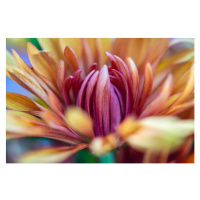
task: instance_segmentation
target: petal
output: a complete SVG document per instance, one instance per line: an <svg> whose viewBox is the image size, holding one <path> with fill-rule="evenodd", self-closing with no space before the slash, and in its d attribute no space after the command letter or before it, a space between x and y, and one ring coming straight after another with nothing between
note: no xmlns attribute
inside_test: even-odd
<svg viewBox="0 0 200 200"><path fill-rule="evenodd" d="M161 39L157 39L150 50L149 51L146 58L145 59L144 64L149 63L147 62L151 63L151 64L154 69L154 65L158 63L158 62L162 57L166 51L168 47L169 43L169 40L166 38L159 38Z"/></svg>
<svg viewBox="0 0 200 200"><path fill-rule="evenodd" d="M94 70L92 71L87 75L82 84L80 89L79 90L77 98L77 102L76 103L78 107L82 107L83 106L83 102L84 98L83 100L87 86L90 79L93 75L95 71Z"/></svg>
<svg viewBox="0 0 200 200"><path fill-rule="evenodd" d="M138 102L137 108L137 112L139 115L141 111L143 106L145 103L147 99L151 93L153 82L153 75L151 66L148 62L145 67L144 78L143 88Z"/></svg>
<svg viewBox="0 0 200 200"><path fill-rule="evenodd" d="M142 118L153 115L157 114L162 108L167 101L172 91L173 85L173 79L172 75L169 75L162 87L161 91L159 93L146 107L142 113L140 117L141 118Z"/></svg>
<svg viewBox="0 0 200 200"><path fill-rule="evenodd" d="M183 163L194 163L195 162L194 159L194 153L193 153L187 157L184 161L181 162Z"/></svg>
<svg viewBox="0 0 200 200"><path fill-rule="evenodd" d="M110 134L104 137L95 137L92 141L90 145L90 150L91 148L92 153L96 154L97 156L101 156L113 150L118 146L118 142L119 142L115 134Z"/></svg>
<svg viewBox="0 0 200 200"><path fill-rule="evenodd" d="M139 89L139 76L137 68L135 64L131 58L127 58L128 66L131 76L132 80L133 89L133 93L134 107L137 100Z"/></svg>
<svg viewBox="0 0 200 200"><path fill-rule="evenodd" d="M194 66L192 66L192 68L190 70L190 74L189 79L183 91L180 95L178 99L171 105L174 105L172 106L177 105L185 101L190 94L194 91Z"/></svg>
<svg viewBox="0 0 200 200"><path fill-rule="evenodd" d="M48 101L47 95L44 90L36 80L31 76L27 73L23 71L20 69L15 68L7 65L6 67L7 77L11 78L14 81L29 91L34 94L47 103Z"/></svg>
<svg viewBox="0 0 200 200"><path fill-rule="evenodd" d="M65 75L65 65L63 60L60 60L58 67L57 78L57 84L60 91L62 91L63 85L64 85Z"/></svg>
<svg viewBox="0 0 200 200"><path fill-rule="evenodd" d="M177 64L185 62L192 58L194 55L194 50L193 48L191 49L185 49L173 54L170 56L169 56L162 61L157 68L156 71L157 72L162 69L166 68L170 65L173 64Z"/></svg>
<svg viewBox="0 0 200 200"><path fill-rule="evenodd" d="M22 137L40 137L49 138L69 143L74 144L80 143L80 140L70 136L63 132L64 131L61 132L57 130L52 129L52 128L47 126L39 121L37 117L31 116L27 117L26 113L22 115L23 114L18 114L11 112L7 112L6 115L6 123L7 139L12 139Z"/></svg>
<svg viewBox="0 0 200 200"><path fill-rule="evenodd" d="M105 52L109 52L111 49L111 45L112 41L111 38L96 38L95 42L96 40L96 42L98 57L98 63L101 69L101 67L108 62L106 62L107 60L107 56L106 58Z"/></svg>
<svg viewBox="0 0 200 200"><path fill-rule="evenodd" d="M139 67L141 65L145 58L149 49L149 38L133 38L131 39L130 40L128 50L127 56L132 58L134 61L136 65L137 66Z"/></svg>
<svg viewBox="0 0 200 200"><path fill-rule="evenodd" d="M18 160L18 162L27 163L52 163L61 162L65 160L71 156L78 151L83 149L87 147L87 144L80 144L76 146L66 147L53 147L45 148L29 152L21 156Z"/></svg>
<svg viewBox="0 0 200 200"><path fill-rule="evenodd" d="M136 130L134 133L127 138L127 142L133 147L139 150L145 151L158 152L163 151L165 150L169 152L173 152L182 145L185 140L187 136L193 134L194 130L194 121L192 120L179 120L178 118L172 117L150 117L144 119L140 121L141 128Z"/></svg>
<svg viewBox="0 0 200 200"><path fill-rule="evenodd" d="M35 71L36 71L41 75L53 83L55 83L55 78L56 80L54 69L53 71L52 67L45 57L44 53L38 50L33 44L29 43L27 45L27 51L29 59Z"/></svg>
<svg viewBox="0 0 200 200"><path fill-rule="evenodd" d="M103 104L102 104L104 96L104 91L107 83L109 79L108 70L106 65L104 65L102 69L100 71L99 76L97 82L95 97L95 108L97 109L94 109L96 113L95 118L95 122L97 130L96 129L96 134L102 136L103 134L103 122L102 124L103 116Z"/></svg>
<svg viewBox="0 0 200 200"><path fill-rule="evenodd" d="M50 50L53 54L55 57L57 61L64 58L63 57L63 56L60 50L59 43L58 44L58 39L56 38L39 38L37 39L39 43L43 50Z"/></svg>
<svg viewBox="0 0 200 200"><path fill-rule="evenodd" d="M90 110L91 106L90 108L91 104L90 104L92 96L92 95L94 91L97 81L99 75L99 71L96 71L91 78L88 83L88 86L86 90L85 103L85 109L86 111L90 116L91 112L90 114L91 108Z"/></svg>
<svg viewBox="0 0 200 200"><path fill-rule="evenodd" d="M82 110L75 107L70 107L72 108L68 108L65 114L65 119L68 125L75 131L79 134L89 138L90 139L92 139L94 136L93 127L93 123L91 118Z"/></svg>
<svg viewBox="0 0 200 200"><path fill-rule="evenodd" d="M64 114L64 110L62 105L59 100L53 92L48 92L49 104L52 109L59 115L63 115Z"/></svg>
<svg viewBox="0 0 200 200"><path fill-rule="evenodd" d="M16 63L15 62L15 61L10 53L10 51L9 53L6 49L6 64L14 67L17 67Z"/></svg>
<svg viewBox="0 0 200 200"><path fill-rule="evenodd" d="M82 48L81 39L79 38L59 38L59 40L58 38L62 54L64 54L64 49L65 51L66 46L68 46L72 49L73 49L74 52L78 59L79 60L82 54Z"/></svg>
<svg viewBox="0 0 200 200"><path fill-rule="evenodd" d="M70 65L71 65L72 69L73 72L79 69L79 64L78 59L75 53L71 47L67 46L66 46L64 50L64 54Z"/></svg>
<svg viewBox="0 0 200 200"><path fill-rule="evenodd" d="M127 138L127 137L135 132L136 132L137 129L140 128L140 124L138 123L134 117L130 116L129 116L125 118L120 124L117 128L116 131L123 139Z"/></svg>
<svg viewBox="0 0 200 200"><path fill-rule="evenodd" d="M176 115L184 111L193 107L194 107L194 100L178 105L174 106L165 113L165 115Z"/></svg>
<svg viewBox="0 0 200 200"><path fill-rule="evenodd" d="M88 74L89 70L89 66L90 66L92 65L94 61L93 57L92 52L87 41L87 39L83 38L82 38L81 42L82 40L83 54L84 65L85 73Z"/></svg>
<svg viewBox="0 0 200 200"><path fill-rule="evenodd" d="M40 108L31 100L27 97L19 94L11 93L6 93L6 107L10 109L21 111L40 111Z"/></svg>

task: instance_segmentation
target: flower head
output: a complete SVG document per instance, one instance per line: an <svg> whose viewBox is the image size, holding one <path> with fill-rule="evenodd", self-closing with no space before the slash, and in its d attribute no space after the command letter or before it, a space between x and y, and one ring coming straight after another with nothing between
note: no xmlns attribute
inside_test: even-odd
<svg viewBox="0 0 200 200"><path fill-rule="evenodd" d="M31 66L27 65L16 52L12 50L13 58L8 52L7 57L7 76L28 90L45 103L46 107L22 95L7 92L7 138L30 137L45 137L66 142L67 146L46 148L28 153L19 158L20 162L57 162L62 161L83 148L88 148L91 153L100 156L116 149L123 149L126 144L135 151L141 151L144 162L152 162L155 153L159 155L158 162L166 162L173 153L177 154L172 161L177 162L186 157L190 153L192 142L187 147L188 141L192 141L194 129L192 118L194 103L194 79L193 64L194 58L192 40L162 39L77 39L38 39L44 51L40 51L29 42L27 46L27 51ZM189 47L183 45L190 43Z"/></svg>

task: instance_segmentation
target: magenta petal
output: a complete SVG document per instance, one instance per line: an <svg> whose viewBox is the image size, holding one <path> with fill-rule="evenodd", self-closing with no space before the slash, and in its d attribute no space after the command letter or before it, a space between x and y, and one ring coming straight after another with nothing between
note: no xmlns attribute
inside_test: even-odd
<svg viewBox="0 0 200 200"><path fill-rule="evenodd" d="M121 114L119 100L115 92L114 91L112 84L111 85L110 89L111 93L111 95L110 102L111 100L110 106L110 110L111 126L111 132L115 131L116 126L120 123L121 119Z"/></svg>
<svg viewBox="0 0 200 200"><path fill-rule="evenodd" d="M69 92L70 92L72 82L73 78L74 77L70 76L69 77L65 79L62 93L63 94L63 98L66 106L69 106L71 104L71 100Z"/></svg>
<svg viewBox="0 0 200 200"><path fill-rule="evenodd" d="M99 75L99 71L96 71L92 76L88 83L88 86L86 91L85 104L85 108L86 112L90 115L92 114L91 111L90 107L91 108L92 107L91 102L92 95L96 85L98 76Z"/></svg>
<svg viewBox="0 0 200 200"><path fill-rule="evenodd" d="M83 106L83 102L86 89L88 81L89 81L91 77L94 73L96 71L92 70L94 71L90 72L84 80L78 93L77 100L76 104L77 104L78 107L82 107Z"/></svg>

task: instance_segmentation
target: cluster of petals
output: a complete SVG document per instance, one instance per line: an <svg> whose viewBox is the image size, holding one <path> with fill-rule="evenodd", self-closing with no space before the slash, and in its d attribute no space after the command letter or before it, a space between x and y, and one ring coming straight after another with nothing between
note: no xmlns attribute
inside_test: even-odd
<svg viewBox="0 0 200 200"><path fill-rule="evenodd" d="M190 156L194 135L194 58L193 39L145 39L109 39L105 38L99 39L90 38L86 39L73 38L63 39L37 39L44 50L40 51L31 43L27 43L27 53L31 66L24 62L14 49L11 54L7 52L7 64L6 71L8 77L35 95L35 101L23 95L14 93L7 93L6 99L7 113L7 139L12 139L24 137L44 137L66 142L66 146L45 148L28 152L19 158L18 162L62 162L78 151L87 148L91 153L100 156L112 151L120 151L127 143L130 148L143 153L143 162L153 162L156 153L157 162L166 162L171 154L178 152L171 162L181 161Z"/></svg>

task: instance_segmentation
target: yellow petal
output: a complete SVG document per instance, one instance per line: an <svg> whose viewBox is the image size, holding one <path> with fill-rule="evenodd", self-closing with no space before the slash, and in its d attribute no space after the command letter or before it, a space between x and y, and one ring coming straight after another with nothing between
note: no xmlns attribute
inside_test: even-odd
<svg viewBox="0 0 200 200"><path fill-rule="evenodd" d="M59 38L58 41L59 39L59 43L61 50L62 54L64 54L64 49L65 51L66 46L69 46L75 53L78 59L80 59L81 55L82 55L82 51L81 40L80 38Z"/></svg>
<svg viewBox="0 0 200 200"><path fill-rule="evenodd" d="M46 94L44 90L36 80L31 76L27 73L23 71L20 69L15 68L7 65L6 67L6 71L7 77L8 77L26 89L37 96L41 99L46 102L48 102L48 99Z"/></svg>
<svg viewBox="0 0 200 200"><path fill-rule="evenodd" d="M6 64L8 65L17 67L17 66L11 54L7 51L6 52Z"/></svg>
<svg viewBox="0 0 200 200"><path fill-rule="evenodd" d="M99 56L98 61L100 67L101 69L103 65L106 64L107 64L107 57L105 53L106 52L110 52L111 48L111 44L112 42L111 38L96 38L96 42L98 55Z"/></svg>
<svg viewBox="0 0 200 200"><path fill-rule="evenodd" d="M52 67L45 57L44 53L38 50L33 44L29 43L27 45L27 51L29 59L35 71L36 71L41 75L53 83L55 83L55 73Z"/></svg>
<svg viewBox="0 0 200 200"><path fill-rule="evenodd" d="M50 50L57 61L64 58L63 57L63 56L60 50L58 39L59 38L39 38L37 39L39 43L42 48L42 49L46 50Z"/></svg>
<svg viewBox="0 0 200 200"><path fill-rule="evenodd" d="M87 113L80 109L73 107L69 108L68 108L65 114L65 118L67 123L73 130L78 132L78 134L82 135L91 139L94 137L93 127L93 123L91 118L87 115Z"/></svg>
<svg viewBox="0 0 200 200"><path fill-rule="evenodd" d="M6 107L10 109L21 111L40 111L40 108L31 100L27 97L20 94L10 93L6 93Z"/></svg>
<svg viewBox="0 0 200 200"><path fill-rule="evenodd" d="M185 141L186 137L194 133L194 121L192 120L179 120L178 118L172 117L149 117L142 120L140 120L140 122L141 128L136 130L134 133L127 138L127 141L130 145L139 150L145 151L149 150L150 151L155 151L157 152L165 150L169 150L169 152L172 152L178 148Z"/></svg>
<svg viewBox="0 0 200 200"><path fill-rule="evenodd" d="M129 44L127 56L132 58L136 65L137 66L139 67L141 65L144 60L149 49L149 38L132 38L134 39L130 39L130 43Z"/></svg>
<svg viewBox="0 0 200 200"><path fill-rule="evenodd" d="M165 115L176 115L190 108L194 107L194 100L178 105L174 106L165 113Z"/></svg>
<svg viewBox="0 0 200 200"><path fill-rule="evenodd" d="M18 160L18 162L27 163L52 163L61 162L65 160L71 156L78 151L83 149L87 147L87 144L80 144L76 146L66 147L53 147L45 148L29 152L21 156Z"/></svg>
<svg viewBox="0 0 200 200"><path fill-rule="evenodd" d="M116 130L117 133L123 138L128 138L126 137L133 133L139 128L140 128L140 126L136 119L134 117L130 116L129 116L125 118L118 126Z"/></svg>
<svg viewBox="0 0 200 200"><path fill-rule="evenodd" d="M95 137L92 141L90 145L90 148L93 153L99 156L101 156L113 150L117 147L118 143L118 140L116 135L114 134L110 134L104 137Z"/></svg>
<svg viewBox="0 0 200 200"><path fill-rule="evenodd" d="M170 56L164 59L159 65L156 70L157 73L158 71L167 67L172 64L176 64L188 61L190 59L194 56L194 50L193 48L191 49L185 49L173 54Z"/></svg>
<svg viewBox="0 0 200 200"><path fill-rule="evenodd" d="M174 102L173 106L176 105L177 105L181 103L186 100L189 95L194 91L194 65L190 70L190 74L189 79L186 85L186 86L183 91L180 95L178 99Z"/></svg>

